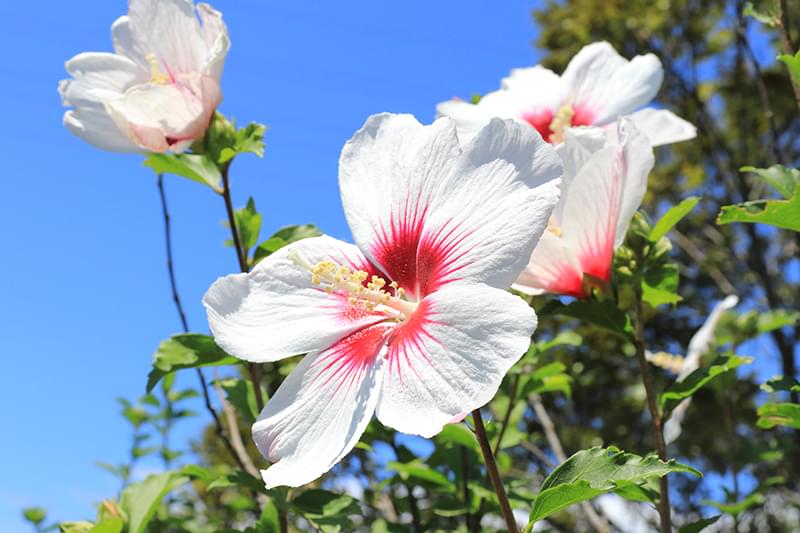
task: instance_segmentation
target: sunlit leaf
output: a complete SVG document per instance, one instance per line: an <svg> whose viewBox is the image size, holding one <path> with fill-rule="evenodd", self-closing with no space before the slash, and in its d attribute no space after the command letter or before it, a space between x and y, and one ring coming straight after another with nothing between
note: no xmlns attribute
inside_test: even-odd
<svg viewBox="0 0 800 533"><path fill-rule="evenodd" d="M228 355L216 345L212 337L207 335L189 333L176 335L160 343L153 357L153 366L148 376L146 391L150 392L160 379L169 373L188 368L237 364L238 360Z"/></svg>
<svg viewBox="0 0 800 533"><path fill-rule="evenodd" d="M683 400L691 396L698 390L703 387L719 375L731 371L744 364L750 364L754 358L734 355L728 356L719 356L707 366L699 368L690 374L684 380L675 382L666 389L659 397L659 402L660 406L665 413L669 413L675 406Z"/></svg>
<svg viewBox="0 0 800 533"><path fill-rule="evenodd" d="M708 526L717 522L722 515L716 515L716 516L705 518L699 520L683 526L679 528L678 533L699 533L704 530Z"/></svg>
<svg viewBox="0 0 800 533"><path fill-rule="evenodd" d="M678 463L673 460L666 462L661 461L653 454L643 457L613 448L606 449L597 447L578 452L561 464L545 479L537 496L533 503L530 519L532 524L569 506L615 490L622 484L641 483L653 477L660 477L670 473L684 472L700 476L699 472L689 466Z"/></svg>
<svg viewBox="0 0 800 533"><path fill-rule="evenodd" d="M689 197L669 209L658 221L653 227L650 233L649 238L652 242L656 242L666 235L676 224L692 211L699 201L700 197Z"/></svg>
<svg viewBox="0 0 800 533"><path fill-rule="evenodd" d="M681 297L677 294L679 281L679 276L677 264L672 263L666 263L646 270L642 278L642 296L643 300L653 307L657 307L663 304L674 304L680 301Z"/></svg>
<svg viewBox="0 0 800 533"><path fill-rule="evenodd" d="M740 168L741 171L752 172L756 174L761 180L775 188L781 195L785 199L791 198L795 193L800 176L800 171L793 169L787 168L781 165L774 165L768 168L758 168L750 166L745 166Z"/></svg>
<svg viewBox="0 0 800 533"><path fill-rule="evenodd" d="M800 83L800 50L794 55L785 54L777 56L779 60L786 64L793 79L795 83Z"/></svg>
<svg viewBox="0 0 800 533"><path fill-rule="evenodd" d="M574 318L588 322L613 333L628 341L633 341L633 328L629 317L623 312L618 309L615 302L610 300L601 301L591 300L586 301L582 300L576 301L566 305L553 299L539 311L540 316L553 315L559 315Z"/></svg>
<svg viewBox="0 0 800 533"><path fill-rule="evenodd" d="M788 426L796 429L800 429L800 404L790 403L778 403L770 402L764 404L758 408L758 416L757 425L764 429L770 429L776 426Z"/></svg>
<svg viewBox="0 0 800 533"><path fill-rule="evenodd" d="M255 263L270 255L279 249L293 242L303 239L322 235L322 232L314 224L306 224L302 225L293 225L282 228L258 246L254 252L253 262Z"/></svg>
<svg viewBox="0 0 800 533"><path fill-rule="evenodd" d="M156 174L171 174L183 177L209 186L216 191L220 190L221 173L213 160L204 154L172 154L152 153L144 160L144 165L151 168Z"/></svg>
<svg viewBox="0 0 800 533"><path fill-rule="evenodd" d="M760 386L762 390L772 393L781 391L800 392L800 383L794 378L787 376L775 376Z"/></svg>
<svg viewBox="0 0 800 533"><path fill-rule="evenodd" d="M767 224L782 228L800 232L800 194L795 194L792 198L785 200L757 200L734 205L723 206L717 218L717 224L726 224L734 222L757 223Z"/></svg>
<svg viewBox="0 0 800 533"><path fill-rule="evenodd" d="M120 500L120 505L128 517L128 532L133 533L141 533L145 531L148 523L156 512L165 496L179 486L187 482L190 479L174 471L148 476L144 481L130 485L123 490Z"/></svg>

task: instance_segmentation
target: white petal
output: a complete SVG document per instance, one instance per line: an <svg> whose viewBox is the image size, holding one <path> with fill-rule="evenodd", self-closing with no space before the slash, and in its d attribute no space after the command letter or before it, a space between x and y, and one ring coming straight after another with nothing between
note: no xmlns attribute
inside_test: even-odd
<svg viewBox="0 0 800 533"><path fill-rule="evenodd" d="M176 142L197 139L203 135L220 97L218 83L212 78L207 76L201 77L189 75L178 79L178 83L170 84L149 83L135 86L118 98L110 99L105 102L109 114L121 129L129 132L131 136L142 148L156 152L163 152Z"/></svg>
<svg viewBox="0 0 800 533"><path fill-rule="evenodd" d="M206 56L203 63L202 72L220 80L225 59L230 46L230 41L227 28L222 18L222 14L218 11L212 8L209 4L201 3L197 7L201 23L200 31L207 48Z"/></svg>
<svg viewBox="0 0 800 533"><path fill-rule="evenodd" d="M671 112L663 109L645 108L626 116L641 131L646 135L653 146L659 146L693 139L697 133L695 126Z"/></svg>
<svg viewBox="0 0 800 533"><path fill-rule="evenodd" d="M399 431L429 437L440 431L445 424L489 402L495 394L505 374L527 349L536 324L536 315L523 300L504 291L482 285L459 283L444 288L426 298L408 322L392 334L384 365L384 377L376 413L382 423Z"/></svg>
<svg viewBox="0 0 800 533"><path fill-rule="evenodd" d="M652 150L645 136L633 128L629 123L625 123L625 129L622 135L623 146L609 145L594 153L573 178L562 211L561 230L564 241L574 252L580 262L582 271L604 280L609 280L612 256L615 248L621 243L630 220L641 203L647 184L647 176L654 163Z"/></svg>
<svg viewBox="0 0 800 533"><path fill-rule="evenodd" d="M67 111L64 115L63 122L69 131L86 142L98 148L109 151L126 153L139 152L140 150L116 125L102 108L96 107L84 107L79 109Z"/></svg>
<svg viewBox="0 0 800 533"><path fill-rule="evenodd" d="M574 251L559 237L547 230L539 241L531 257L529 264L520 275L512 288L531 295L545 292L568 295L579 297L583 296L583 272Z"/></svg>
<svg viewBox="0 0 800 533"><path fill-rule="evenodd" d="M622 57L606 42L598 42L586 46L571 60L562 77L574 106L587 110L593 117L593 124L603 125L648 104L656 96L663 79L663 70L659 59L652 54L636 56L633 60L628 61Z"/></svg>
<svg viewBox="0 0 800 533"><path fill-rule="evenodd" d="M547 222L558 195L556 178L560 175L560 163L552 148L529 128L509 120L494 119L461 152L452 120L440 119L430 126L422 126L413 117L405 115L378 115L370 118L362 129L345 145L340 162L340 184L344 209L355 239L367 256L412 296L424 296L445 283L463 279L508 288L521 270Z"/></svg>
<svg viewBox="0 0 800 533"><path fill-rule="evenodd" d="M131 35L138 49L157 58L169 74L200 73L204 63L207 48L200 33L199 22L196 16L192 0L130 0L128 13Z"/></svg>
<svg viewBox="0 0 800 533"><path fill-rule="evenodd" d="M437 118L444 117L449 117L455 121L460 142L463 144L471 140L491 119L492 115L487 113L481 108L469 102L452 99L438 104L436 108Z"/></svg>
<svg viewBox="0 0 800 533"><path fill-rule="evenodd" d="M59 90L64 106L77 106L100 103L105 95L114 96L122 93L134 84L143 82L146 78L144 73L138 65L129 59L117 54L89 52L76 55L65 63L66 70L75 79L62 81L59 85Z"/></svg>
<svg viewBox="0 0 800 533"><path fill-rule="evenodd" d="M678 381L683 381L685 378L699 367L701 357L710 350L712 341L714 340L714 333L717 326L724 313L737 305L739 301L737 295L729 295L723 300L717 303L701 327L695 334L690 341L686 357L681 371L676 379Z"/></svg>
<svg viewBox="0 0 800 533"><path fill-rule="evenodd" d="M261 473L268 488L282 485L296 487L313 481L326 472L355 446L374 413L381 377L381 364L379 353L384 346L385 333L391 326L379 325L358 332L344 339L326 352L308 354L292 372L269 401L252 428L253 438L261 453L274 464Z"/></svg>
<svg viewBox="0 0 800 533"><path fill-rule="evenodd" d="M567 129L564 134L564 141L554 147L561 159L564 170L561 183L561 195L560 200L553 213L554 220L559 224L562 219L562 214L572 180L586 163L591 156L607 144L607 136L604 128L594 127L579 127ZM614 137L617 135L615 130Z"/></svg>
<svg viewBox="0 0 800 533"><path fill-rule="evenodd" d="M112 40L115 52L120 55L124 56L138 64L148 72L150 71L150 65L146 57L148 50L142 50L133 37L131 30L129 16L121 16L113 23L111 28Z"/></svg>
<svg viewBox="0 0 800 533"><path fill-rule="evenodd" d="M326 259L356 269L367 270L366 260L356 247L330 237L324 236L299 241L280 250L262 261L248 274L235 274L218 279L202 299L208 315L209 325L216 342L228 353L242 359L259 362L273 361L294 355L327 348L337 340L368 325L381 321L384 317L366 312L347 303L347 299L337 295L330 295L311 284L311 273L294 263L288 255L292 250L313 265Z"/></svg>

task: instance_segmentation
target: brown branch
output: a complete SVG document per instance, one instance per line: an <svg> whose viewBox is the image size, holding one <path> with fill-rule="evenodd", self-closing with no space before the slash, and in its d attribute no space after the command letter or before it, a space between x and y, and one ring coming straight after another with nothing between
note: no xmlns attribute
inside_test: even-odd
<svg viewBox="0 0 800 533"><path fill-rule="evenodd" d="M783 52L785 54L793 56L795 53L789 34L788 17L785 0L776 0L775 4L776 10L775 23L779 34ZM800 86L790 72L789 74L796 101L800 108Z"/></svg>
<svg viewBox="0 0 800 533"><path fill-rule="evenodd" d="M480 411L481 410L477 409L472 412L475 429L475 433L481 449L489 478L497 495L502 515L505 521L509 533L518 533L516 521L500 477L492 450L486 432Z"/></svg>
<svg viewBox="0 0 800 533"><path fill-rule="evenodd" d="M508 398L508 405L497 436L493 451L495 457L499 453L503 437L507 429L516 398L521 374L514 374L512 385L512 388Z"/></svg>
<svg viewBox="0 0 800 533"><path fill-rule="evenodd" d="M165 236L167 271L173 300L184 332L189 333L188 323L177 287L173 258L171 228L171 220L163 180L163 174L158 174L157 183L161 205ZM212 405L205 376L201 368L195 368L199 380L205 407L213 419L216 434L220 438L239 467L245 469L246 462L249 458L246 453L242 456L237 451L236 442L232 442L226 434L216 409ZM241 439L237 443L242 447Z"/></svg>
<svg viewBox="0 0 800 533"><path fill-rule="evenodd" d="M635 297L634 302L635 322L634 343L643 383L645 388L648 406L659 459L663 461L667 461L667 451L665 442L663 437L662 420L656 401L656 396L651 381L645 353L643 307L641 280L637 274L634 284ZM671 523L668 480L667 475L660 477L660 486L659 509L661 533L672 533ZM641 264L641 260L636 262Z"/></svg>

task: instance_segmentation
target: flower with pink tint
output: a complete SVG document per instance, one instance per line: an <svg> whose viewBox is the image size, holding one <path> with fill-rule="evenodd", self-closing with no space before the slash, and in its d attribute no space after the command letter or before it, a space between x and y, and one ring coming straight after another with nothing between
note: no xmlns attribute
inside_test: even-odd
<svg viewBox="0 0 800 533"><path fill-rule="evenodd" d="M59 90L64 105L71 107L64 115L64 124L72 133L98 148L119 152L148 152L183 151L195 140L202 138L221 97L220 80L224 61L230 44L226 27L220 14L207 4L199 4L196 9L191 0L129 0L129 14L116 20L111 29L115 53L89 52L78 54L64 65L73 79L60 81Z"/></svg>
<svg viewBox="0 0 800 533"><path fill-rule="evenodd" d="M273 361L299 354L307 354L279 388L253 426L253 437L260 451L273 465L262 473L267 486L300 486L321 476L354 447L372 417L401 432L431 437L451 422L490 401L505 374L526 350L537 322L534 312L519 298L505 291L519 274L547 224L558 197L561 165L555 151L525 126L495 118L468 143L460 145L453 122L444 118L424 127L411 116L384 114L371 117L341 151L339 181L344 209L356 246L327 236L301 240L262 260L250 274L236 274L217 279L203 299L216 342L231 355L253 362Z"/></svg>
<svg viewBox="0 0 800 533"><path fill-rule="evenodd" d="M659 59L652 54L640 55L629 61L619 55L608 42L598 42L586 46L574 56L561 76L541 66L511 70L510 76L502 80L500 89L486 95L476 105L456 99L440 103L437 107L438 116L448 116L456 120L460 137L465 141L469 138L493 117L511 118L530 125L548 142L559 143L563 141L565 131L572 127L595 125L616 131L616 121L626 115L648 138L653 146L688 140L696 136L696 127L667 110L646 107L656 95L662 83L663 71Z"/></svg>
<svg viewBox="0 0 800 533"><path fill-rule="evenodd" d="M556 147L564 165L561 199L553 213L548 230L542 237L532 255L529 264L512 287L527 294L554 293L583 298L589 297L590 293L584 281L585 273L603 282L610 282L614 252L622 242L631 219L640 205L647 187L647 177L654 164L653 152L647 138L627 118L619 122L619 131L611 141L601 128L577 128L566 131L564 143Z"/></svg>

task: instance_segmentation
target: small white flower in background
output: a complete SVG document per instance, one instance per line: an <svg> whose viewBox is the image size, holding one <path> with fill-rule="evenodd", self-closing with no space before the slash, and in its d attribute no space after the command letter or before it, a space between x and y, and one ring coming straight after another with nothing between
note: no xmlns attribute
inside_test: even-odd
<svg viewBox="0 0 800 533"><path fill-rule="evenodd" d="M227 29L220 14L207 4L199 4L196 10L191 0L130 0L128 15L115 20L111 29L115 53L89 52L79 54L66 62L66 69L73 79L60 81L59 90L64 105L73 108L64 114L64 124L74 134L98 148L120 152L148 151L152 152L183 151L195 140L202 137L221 98L220 79L229 44Z"/></svg>
<svg viewBox="0 0 800 533"><path fill-rule="evenodd" d="M274 464L262 473L267 486L299 486L320 477L355 446L374 412L380 422L401 432L431 437L448 424L491 400L508 369L525 353L536 325L536 314L519 298L506 291L523 267L546 226L559 194L560 161L554 150L526 127L511 121L493 120L468 143L460 146L453 121L444 118L424 127L409 115L382 114L371 117L341 151L339 182L344 209L356 246L325 236L301 240L262 260L250 274L237 274L218 279L203 298L216 342L231 355L253 362L273 361L299 354L307 354L272 397L252 429L259 451Z"/></svg>
<svg viewBox="0 0 800 533"><path fill-rule="evenodd" d="M647 177L654 164L653 151L646 137L626 118L618 124L619 131L612 142L601 128L575 128L565 132L565 142L556 148L564 164L561 199L552 216L548 230L542 237L531 257L529 264L512 287L526 294L555 293L582 298L590 296L584 284L584 273L606 282L610 281L614 251L623 241L631 219L640 205L647 187Z"/></svg>
<svg viewBox="0 0 800 533"><path fill-rule="evenodd" d="M438 116L450 116L457 122L461 139L465 141L493 117L511 118L530 125L538 131L547 142L561 143L568 128L580 126L602 126L615 133L615 121L626 115L646 135L653 146L688 140L696 136L696 127L667 110L644 107L650 103L659 91L664 76L660 60L652 54L640 55L629 61L619 55L608 42L598 42L586 46L574 56L561 76L541 66L511 70L510 76L502 80L500 89L485 95L476 105L456 99L440 103L437 107Z"/></svg>
<svg viewBox="0 0 800 533"><path fill-rule="evenodd" d="M723 300L717 303L702 326L695 334L690 341L687 354L685 358L661 352L656 353L646 352L646 357L651 363L667 368L677 374L676 381L680 382L700 367L701 357L710 351L715 338L715 330L724 313L737 305L739 301L737 295L729 295ZM673 442L680 436L682 423L692 399L688 398L679 403L673 410L668 420L664 426L664 438L667 445Z"/></svg>

